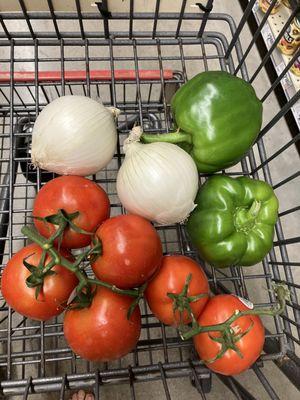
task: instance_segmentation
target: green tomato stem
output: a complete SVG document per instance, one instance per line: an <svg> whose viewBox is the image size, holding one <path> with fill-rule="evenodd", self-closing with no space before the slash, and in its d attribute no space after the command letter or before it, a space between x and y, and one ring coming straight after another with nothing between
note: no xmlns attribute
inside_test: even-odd
<svg viewBox="0 0 300 400"><path fill-rule="evenodd" d="M60 264L60 255L53 248L53 244L48 241L47 239L42 236L34 229L30 227L26 226L24 226L21 230L22 233L32 241L39 245L42 249L46 251L51 255L54 260L56 264Z"/></svg>
<svg viewBox="0 0 300 400"><path fill-rule="evenodd" d="M78 265L77 260L73 263L68 260L59 253L56 248L53 247L52 238L47 239L42 236L32 227L24 226L21 230L22 233L32 241L36 243L52 257L52 259L46 267L48 272L54 265L58 264L64 267L69 270L75 274L79 281L79 287L82 288L90 284L94 284L102 286L107 288L118 294L128 295L134 297L139 297L139 290L137 289L127 290L118 288L115 286L97 279L91 279L87 278L85 274L80 270ZM79 256L81 259L83 257Z"/></svg>
<svg viewBox="0 0 300 400"><path fill-rule="evenodd" d="M121 289L117 287L106 282L101 281L97 279L88 278L87 281L88 283L93 285L94 284L110 289L112 292L123 295L128 295L134 297L139 297L139 291L134 289Z"/></svg>
<svg viewBox="0 0 300 400"><path fill-rule="evenodd" d="M278 302L277 306L272 307L267 309L261 308L255 308L251 310L240 311L236 311L231 317L224 322L219 324L207 326L202 326L198 324L193 324L193 327L189 331L184 333L180 332L180 335L183 340L191 339L190 338L201 333L210 332L214 331L217 332L228 332L232 323L242 316L253 315L263 316L264 315L273 316L282 314L285 308L286 304L286 300L288 297L288 290L286 286L282 284L277 284L274 289Z"/></svg>

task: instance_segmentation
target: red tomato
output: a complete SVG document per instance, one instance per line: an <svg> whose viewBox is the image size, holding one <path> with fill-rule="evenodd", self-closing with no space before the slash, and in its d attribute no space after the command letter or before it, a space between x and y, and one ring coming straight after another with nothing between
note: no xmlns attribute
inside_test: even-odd
<svg viewBox="0 0 300 400"><path fill-rule="evenodd" d="M98 286L90 307L81 309L75 309L66 311L64 319L64 334L67 341L72 350L78 355L83 358L92 361L111 361L123 357L133 349L136 345L140 335L141 325L141 319L140 310L138 305L128 321L127 316L127 312L134 299L129 296L119 295L108 289Z"/></svg>
<svg viewBox="0 0 300 400"><path fill-rule="evenodd" d="M151 224L142 217L134 215L119 215L105 221L98 229L96 234L102 242L102 255L91 265L96 276L102 280L115 285L120 288L130 288L140 286L150 278L161 264L162 258L162 245L158 234Z"/></svg>
<svg viewBox="0 0 300 400"><path fill-rule="evenodd" d="M251 330L235 343L243 356L242 359L235 350L228 349L221 358L213 362L206 364L208 368L218 373L225 375L236 375L246 370L257 360L261 353L263 348L265 338L263 325L259 316L251 315L241 317L231 324L232 329L237 334L245 332L253 323ZM218 295L210 299L204 310L198 319L198 323L203 326L212 325L222 323L232 316L236 310L242 311L250 309L240 301L235 295ZM220 337L220 332L211 332L209 333L202 333L194 337L194 344L199 356L203 360L212 360L221 351L221 344L212 340L211 337Z"/></svg>
<svg viewBox="0 0 300 400"><path fill-rule="evenodd" d="M50 181L41 188L37 195L34 203L33 214L34 217L44 217L55 214L61 209L69 213L73 213L79 211L80 214L72 221L76 226L88 232L94 232L103 221L109 217L110 213L110 206L108 197L104 190L98 185L90 180L83 177L75 176L61 176ZM77 248L84 247L90 244L91 240L91 235L77 233L68 226L63 236L62 246L66 248ZM55 232L56 228L53 224L36 219L34 219L35 226L41 235L47 238Z"/></svg>
<svg viewBox="0 0 300 400"><path fill-rule="evenodd" d="M168 297L166 293L172 293L177 294L181 293L189 274L193 274L189 286L187 296L194 296L200 294L206 294L208 295L194 302L189 302L195 318L198 318L208 300L209 292L209 286L207 278L199 264L190 258L182 255L164 256L162 265L158 272L148 284L145 294L146 299L151 310L160 321L168 325L178 325L180 321L180 315L179 311L173 312L173 300ZM187 323L191 322L191 318L185 310L183 316L183 323Z"/></svg>
<svg viewBox="0 0 300 400"><path fill-rule="evenodd" d="M2 274L1 285L2 294L8 304L17 312L29 318L37 320L47 320L61 313L64 309L65 304L78 281L74 274L60 265L54 266L53 270L57 273L45 277L43 286L37 300L35 297L35 288L29 288L26 283L26 278L31 274L23 263L24 258L32 266L37 266L42 256L42 249L36 244L30 244L19 251L12 257L4 269ZM73 257L65 250L61 249L60 254L72 261ZM46 256L45 265L50 261L50 257Z"/></svg>

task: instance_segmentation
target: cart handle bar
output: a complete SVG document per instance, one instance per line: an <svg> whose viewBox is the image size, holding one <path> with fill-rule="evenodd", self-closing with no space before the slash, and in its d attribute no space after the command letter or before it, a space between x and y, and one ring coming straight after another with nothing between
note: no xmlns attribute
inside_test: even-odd
<svg viewBox="0 0 300 400"><path fill-rule="evenodd" d="M111 70L90 70L89 75L86 71L80 70L78 71L64 71L64 77L65 81L79 81L86 80L88 75L92 82L98 80L103 81L112 81L112 74ZM138 70L138 78L141 80L169 80L173 78L173 70L167 69L162 71L158 70ZM39 71L37 78L38 82L47 82L52 81L56 82L62 80L62 75L61 71ZM122 69L113 71L113 76L116 81L125 80L133 81L137 79L136 72L135 70L129 70ZM13 73L13 81L21 83L31 82L35 82L35 72L31 71L21 71ZM11 73L8 71L0 71L0 83L9 83L11 80Z"/></svg>

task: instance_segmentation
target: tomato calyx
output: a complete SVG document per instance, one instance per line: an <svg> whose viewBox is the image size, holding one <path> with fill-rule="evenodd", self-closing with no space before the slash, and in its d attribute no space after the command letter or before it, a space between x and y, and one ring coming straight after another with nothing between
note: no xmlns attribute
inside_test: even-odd
<svg viewBox="0 0 300 400"><path fill-rule="evenodd" d="M96 234L92 239L92 246L91 251L87 255L87 259L88 259L90 264L94 263L97 259L99 257L102 255L102 242Z"/></svg>
<svg viewBox="0 0 300 400"><path fill-rule="evenodd" d="M51 270L55 264L52 260L45 266L46 255L47 255L46 251L44 250L38 265L37 266L30 264L27 260L31 255L23 259L23 264L30 274L26 279L26 283L29 288L35 288L35 298L37 299L42 289L45 277L56 274L56 272Z"/></svg>
<svg viewBox="0 0 300 400"><path fill-rule="evenodd" d="M147 282L138 288L138 294L137 296L131 304L128 310L127 315L127 316L128 321L131 317L137 306L142 298L143 298L145 290L146 290L148 282L147 284Z"/></svg>
<svg viewBox="0 0 300 400"><path fill-rule="evenodd" d="M86 257L90 263L95 262L98 257L102 254L102 244L99 238L93 232L89 232L81 228L74 224L73 220L79 216L81 212L77 211L72 213L68 213L64 210L60 209L57 214L50 215L45 217L33 217L46 223L50 223L58 226L54 234L48 239L48 243L49 248L52 246L54 241L58 238L58 247L60 247L63 237L64 232L68 228L70 228L76 232L81 234L90 235L94 235L92 239L92 243L93 247L88 253L84 253L79 257L78 266ZM46 249L47 244L44 244L44 249Z"/></svg>
<svg viewBox="0 0 300 400"><path fill-rule="evenodd" d="M251 323L247 329L243 332L239 333L235 333L235 330L231 327L226 327L222 333L221 331L221 336L213 336L209 334L211 340L221 344L221 349L216 356L208 360L204 360L205 363L210 364L223 357L224 354L230 349L236 352L240 358L243 358L243 355L240 350L236 343L240 341L244 336L250 332L254 325L254 323L251 319Z"/></svg>
<svg viewBox="0 0 300 400"><path fill-rule="evenodd" d="M173 293L167 293L167 295L173 302L173 308L174 320L175 316L177 310L179 313L180 318L179 325L179 330L182 331L184 324L184 311L188 311L187 312L192 321L193 327L197 322L194 315L192 310L190 304L199 300L204 297L208 296L208 293L204 293L192 296L187 296L190 283L192 278L191 272L187 277L184 285L182 290L179 294Z"/></svg>
<svg viewBox="0 0 300 400"><path fill-rule="evenodd" d="M286 302L290 297L289 291L286 285L280 282L278 283L273 283L272 288L277 300L277 303L269 308L263 308L255 307L251 309L241 311L237 310L234 312L232 316L222 323L214 325L201 326L198 322L193 320L192 327L189 331L185 332L179 331L182 340L186 340L198 334L207 332L211 340L221 344L221 351L212 359L204 362L211 363L222 357L227 350L232 349L243 359L243 355L236 344L246 335L250 332L254 325L252 321L248 328L244 332L240 332L238 325L231 325L242 316L258 315L259 316L264 315L273 316L282 314L286 306ZM219 336L213 336L208 332L219 332Z"/></svg>
<svg viewBox="0 0 300 400"><path fill-rule="evenodd" d="M33 218L44 222L45 223L50 223L59 227L51 238L53 240L61 236L66 228L68 227L75 231L75 232L87 235L93 235L93 232L89 232L77 226L73 221L75 219L80 215L80 212L78 211L72 213L68 213L63 209L59 209L57 213L43 217L33 216Z"/></svg>
<svg viewBox="0 0 300 400"><path fill-rule="evenodd" d="M70 296L67 302L67 309L81 309L90 307L96 292L96 288L95 284L94 286L88 284L83 287L85 288L80 288L80 285L77 286L70 295Z"/></svg>

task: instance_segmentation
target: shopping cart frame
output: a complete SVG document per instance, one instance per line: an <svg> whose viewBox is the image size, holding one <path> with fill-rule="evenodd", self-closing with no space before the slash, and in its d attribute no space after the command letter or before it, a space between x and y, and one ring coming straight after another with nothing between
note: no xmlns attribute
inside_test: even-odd
<svg viewBox="0 0 300 400"><path fill-rule="evenodd" d="M186 1L182 2L180 13L159 13L160 1L156 1L155 13L134 13L134 1L130 1L130 12L123 14L110 13L104 0L98 4L99 12L85 14L80 9L80 2L75 0L77 12L65 14L55 12L52 2L48 0L49 12L37 13L27 11L24 2L20 0L21 13L0 13L0 21L3 31L0 35L0 45L10 49L9 76L0 80L0 87L4 100L0 110L4 119L2 141L8 140L9 145L8 152L2 159L3 168L7 167L7 173L1 173L1 235L0 248L5 260L13 254L13 240L23 240L22 234L13 235L14 203L14 191L20 184L26 192L26 186L37 189L52 176L40 171L30 169L29 157L24 140L30 136L30 130L36 116L47 103L47 89L53 86L58 96L68 93L71 86L82 86L84 95L90 96L93 90L105 85L109 87L110 98L107 104L119 107L125 118L119 122L120 139L115 157L117 167L122 163L121 140L127 135L134 115L146 131L168 131L172 126L167 89L170 85L175 89L187 80L186 63L195 59L203 62L203 69L207 71L209 59L219 60L220 68L232 73L239 72L246 81L249 77L239 38L239 34L246 23L254 2L250 0L240 24L236 27L234 21L229 15L211 13L212 1L208 1L205 7L200 7L199 12L190 14L185 11ZM0 384L1 389L5 395L23 394L25 399L31 393L58 391L63 400L66 390L84 387L93 388L97 399L103 384L127 382L130 386L131 398L135 398L135 382L161 379L167 398L171 398L167 380L172 377L189 376L203 398L210 389L211 373L202 366L193 352L191 343L183 343L175 333L169 338L164 326L154 321L144 305L143 328L149 338L141 341L133 355L133 361L128 367L97 369L91 372L46 376L47 362L57 362L67 360L76 364L77 360L71 352L61 353L45 349L45 340L61 331L61 322L54 322L53 326L43 323L36 327L23 319L20 326L14 325L14 313L3 303L1 324L8 324L1 331L7 347L6 353L1 354L0 366L6 368L7 376ZM225 282L232 281L236 294L247 297L247 279L265 279L267 289L271 289L272 281L284 281L289 287L292 296L288 306L293 314L275 318L275 333L267 332L265 353L252 369L272 400L277 398L276 394L260 368L264 362L274 361L295 385L299 385L299 360L293 351L297 340L290 326L295 324L299 334L299 308L296 291L299 287L293 280L292 267L296 264L288 258L288 245L300 242L300 237L284 238L280 219L276 226L277 239L273 245L281 250L279 262L273 249L263 262L260 276L248 275L247 271L233 266L229 272L218 273L206 265L205 269L214 292L229 292ZM264 137L300 98L299 92L295 97L284 103L281 109L261 132L257 143L258 157L252 149L240 165L240 171L227 173L233 176L245 175L257 178L262 176L275 189L298 177L299 173L292 174L283 180L273 185L268 163L299 140L299 133L277 152L268 157L263 143ZM134 79L116 79L115 63L119 60L114 51L115 46L132 46L132 55L128 57L137 72L142 60L138 53L139 46L154 46L157 50L159 76L154 79L144 80L135 72ZM58 80L51 78L42 82L38 74L40 59L39 50L47 46L54 46L59 49L59 56L54 60L61 63ZM15 53L18 46L32 46L34 56L23 62L34 63L34 76L18 81L15 74ZM85 76L77 81L67 76L66 64L77 57L66 57L64 51L69 46L84 46L84 57L80 57L85 64ZM188 239L182 226L158 227L167 251L169 246L167 230L175 231L177 239L177 252L199 259ZM172 57L163 55L162 48L172 45L179 48L177 59L182 68L168 79L164 75L164 66L167 61L174 61ZM163 361L151 362L147 365L141 365L137 362L139 349L148 349L150 355L157 348L163 351ZM234 378L219 377L225 384L242 399L250 399L254 397ZM120 102L116 87L134 84L136 91L136 103ZM110 79L92 78L91 62L108 62L110 66ZM231 34L230 42L221 32L206 32L207 21L213 19L227 23ZM160 85L161 94L157 102L146 102L142 100L142 88L146 85ZM19 365L24 372L27 364L41 363L38 376L22 376L21 380L14 377L14 365ZM180 349L188 346L192 354L186 359L180 357L174 362L169 361L168 352L176 346ZM5 25L8 20L24 20L28 28L27 32L10 32ZM78 21L79 28L78 32L61 32L57 22L70 19ZM53 22L53 31L48 33L35 31L31 23L35 21L46 20ZM113 20L129 20L128 33L111 31L109 23ZM157 22L164 19L177 21L177 28L171 32L157 31ZM103 22L103 32L86 32L83 23L87 20L98 20ZM152 32L135 31L133 27L135 21L153 21ZM93 46L103 46L110 49L106 57L92 57L88 54ZM199 28L198 32L181 32L182 21L198 21ZM25 87L31 94L32 102L16 104L16 97L23 98L19 93ZM105 174L93 177L99 183L105 185L114 184L116 178ZM24 344L24 351L14 354L13 347L14 333ZM36 351L26 352L26 342L31 339L40 341L40 348ZM186 46L198 45L202 53L195 56L185 56ZM280 83L283 73L271 85L268 96ZM158 340L151 338L151 329L159 329L161 333ZM30 211L26 199L24 208L18 211L29 217ZM207 46L213 46L216 52L213 56L205 54ZM17 183L18 174L26 177L26 184ZM112 206L123 212L118 200L114 200ZM270 291L268 305L275 303L274 295ZM149 121L149 114L159 118L159 122ZM208 175L200 174L201 181L205 180ZM113 188L110 194L116 199ZM287 210L290 214L296 210Z"/></svg>

